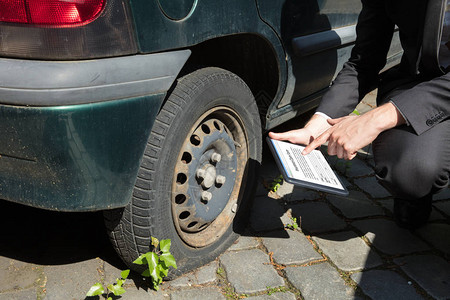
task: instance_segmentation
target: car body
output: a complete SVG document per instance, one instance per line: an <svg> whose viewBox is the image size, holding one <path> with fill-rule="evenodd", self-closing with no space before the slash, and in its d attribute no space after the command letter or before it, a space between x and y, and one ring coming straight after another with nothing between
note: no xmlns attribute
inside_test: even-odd
<svg viewBox="0 0 450 300"><path fill-rule="evenodd" d="M151 131L158 132L158 125L155 121L180 78L201 67L217 67L238 75L252 92L259 111L263 132L316 107L322 96L349 56L356 37L355 26L361 6L360 0L314 0L309 1L253 0L210 1L200 0L114 0L94 1L102 9L90 19L60 23L45 22L46 15L34 22L32 16L26 21L1 16L0 28L0 198L6 200L41 208L62 211L88 211L121 209L129 205L134 189L139 183L139 172ZM387 68L397 63L402 51L396 35L388 59ZM70 3L80 10L76 1Z"/></svg>

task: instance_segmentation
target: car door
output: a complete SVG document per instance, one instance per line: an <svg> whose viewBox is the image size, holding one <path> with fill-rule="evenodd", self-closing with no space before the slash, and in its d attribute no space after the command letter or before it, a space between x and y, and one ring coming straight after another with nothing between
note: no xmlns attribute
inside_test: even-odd
<svg viewBox="0 0 450 300"><path fill-rule="evenodd" d="M286 50L289 69L287 89L285 95L278 104L278 108L299 101L306 101L313 98L325 91L342 67L343 63L349 58L352 47L356 38L356 23L362 5L360 0L257 0L258 8L262 19L278 33ZM396 48L391 54L401 52L398 42Z"/></svg>

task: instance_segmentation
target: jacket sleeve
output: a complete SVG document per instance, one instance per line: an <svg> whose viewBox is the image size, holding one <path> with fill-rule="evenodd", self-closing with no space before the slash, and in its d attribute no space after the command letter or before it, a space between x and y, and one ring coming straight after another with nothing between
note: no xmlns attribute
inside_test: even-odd
<svg viewBox="0 0 450 300"><path fill-rule="evenodd" d="M357 37L356 42L351 54L349 61L345 63L342 69L330 87L329 91L324 95L317 111L325 114L333 118L341 117L347 115L352 112L361 99L369 92L377 86L378 82L378 75L380 71L384 66L386 62L387 55L394 31L394 24L386 14L384 1L362 0L363 7L358 20L356 29Z"/></svg>
<svg viewBox="0 0 450 300"><path fill-rule="evenodd" d="M397 108L406 119L418 135L423 133L437 124L449 118L450 114L450 73L446 74L428 81L423 82L410 89L406 90L400 94L395 96L390 100Z"/></svg>

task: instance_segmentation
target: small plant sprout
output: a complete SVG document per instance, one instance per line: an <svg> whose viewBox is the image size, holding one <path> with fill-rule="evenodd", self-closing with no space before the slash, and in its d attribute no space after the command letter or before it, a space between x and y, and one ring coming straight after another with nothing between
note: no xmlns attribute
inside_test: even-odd
<svg viewBox="0 0 450 300"><path fill-rule="evenodd" d="M270 185L269 187L270 191L275 192L279 189L280 186L283 182L283 177L282 175L278 175L280 176L276 177Z"/></svg>
<svg viewBox="0 0 450 300"><path fill-rule="evenodd" d="M286 224L286 226L285 227L292 230L296 230L298 227L297 218L293 217L290 217L291 222L290 224Z"/></svg>
<svg viewBox="0 0 450 300"><path fill-rule="evenodd" d="M176 269L177 267L175 259L169 250L170 250L171 243L170 239L163 240L159 241L157 238L151 237L152 243L152 251L143 254L136 259L133 263L141 265L148 265L148 269L145 270L142 274L142 276L151 278L153 289L159 290L159 286L162 282L164 277L167 276L169 269L171 266ZM159 245L159 251L157 250Z"/></svg>
<svg viewBox="0 0 450 300"><path fill-rule="evenodd" d="M224 273L224 269L221 267L220 266L217 270L217 274L222 275Z"/></svg>
<svg viewBox="0 0 450 300"><path fill-rule="evenodd" d="M353 112L351 113L358 116L360 116L360 112L355 108Z"/></svg>
<svg viewBox="0 0 450 300"><path fill-rule="evenodd" d="M116 284L109 284L107 287L107 294L102 284L101 283L97 283L92 286L89 290L86 295L88 297L94 296L98 296L102 295L106 293L107 300L112 300L111 293L115 296L119 296L126 292L126 290L122 287L130 272L130 270L128 269L121 272L121 278L116 280Z"/></svg>

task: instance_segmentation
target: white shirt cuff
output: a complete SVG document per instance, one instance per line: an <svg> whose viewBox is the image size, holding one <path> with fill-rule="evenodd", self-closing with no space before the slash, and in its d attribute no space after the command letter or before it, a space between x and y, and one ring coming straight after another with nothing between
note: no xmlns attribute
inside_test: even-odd
<svg viewBox="0 0 450 300"><path fill-rule="evenodd" d="M327 115L321 112L315 112L315 114L319 115L325 118L326 119L330 119L332 118Z"/></svg>

